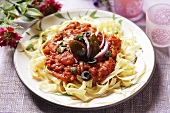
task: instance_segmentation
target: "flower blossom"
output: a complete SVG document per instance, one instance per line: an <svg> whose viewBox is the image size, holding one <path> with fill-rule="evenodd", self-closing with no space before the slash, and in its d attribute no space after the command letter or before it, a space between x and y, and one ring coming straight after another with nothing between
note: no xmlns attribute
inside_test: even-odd
<svg viewBox="0 0 170 113"><path fill-rule="evenodd" d="M14 28L9 26L9 27L4 28L0 28L0 44L1 48L3 46L10 46L11 49L12 47L15 48L17 44L17 43L22 37L18 35L18 34L14 32Z"/></svg>
<svg viewBox="0 0 170 113"><path fill-rule="evenodd" d="M33 5L45 16L46 16L59 11L61 9L62 5L58 2L57 2L54 0L40 0L42 1L38 0L34 0L32 3L32 5Z"/></svg>

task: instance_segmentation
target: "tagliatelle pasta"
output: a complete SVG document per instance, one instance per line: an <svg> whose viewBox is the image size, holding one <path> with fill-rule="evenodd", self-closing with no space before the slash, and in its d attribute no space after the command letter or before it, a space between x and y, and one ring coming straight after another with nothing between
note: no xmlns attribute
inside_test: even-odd
<svg viewBox="0 0 170 113"><path fill-rule="evenodd" d="M31 74L33 78L39 81L39 89L45 92L67 94L72 96L85 101L89 101L97 97L105 96L110 92L114 92L115 89L119 89L122 87L128 87L137 82L140 77L145 71L145 65L143 61L143 67L141 72L137 72L135 63L138 59L137 52L140 52L140 45L136 41L135 36L129 37L123 35L121 29L121 25L117 22L115 20L109 19L106 21L99 21L91 18L87 16L86 17L76 18L64 22L60 25L55 25L48 28L44 31L39 34L39 38L30 40L26 42L22 45L25 52L31 58L30 63L30 68ZM108 63L112 62L115 63L110 70L114 70L111 72L106 69L110 73L107 75L101 74L102 77L98 77L100 72L94 72L98 73L95 78L93 74L95 69L101 70L100 67L96 68L94 67L99 64L90 64L86 63L90 58L87 60L83 60L82 56L78 54L78 61L76 58L73 60L69 58L74 56L74 50L68 48L73 47L68 44L78 36L75 30L72 35L70 27L73 23L80 25L85 25L89 26L87 31L90 30L91 36L95 36L98 37L98 41L103 36L105 39L103 47L102 46L103 41L99 41L101 48L98 53L104 49L106 45L106 40L108 41L108 45L111 48L108 50L112 56L107 56L107 58L102 58L106 53L101 57L96 58L97 55L94 56L100 64L101 67L104 65L111 66ZM93 56L91 55L96 51L93 51L96 46L92 44L88 45L85 38L84 42L87 48L86 48L85 54ZM80 74L88 70L91 74L92 78L88 80L84 80ZM111 40L114 45L114 40L116 41L114 46L110 46L110 39ZM90 50L88 46L93 46L91 54ZM73 42L72 43L77 44L79 39ZM33 45L32 50L27 47ZM121 42L120 49L117 44L118 44ZM57 58L61 56L66 59L59 58ZM79 46L83 44L78 45L74 45L73 48L74 49L74 46ZM84 38L84 34L80 37ZM107 37L115 37L111 39ZM113 50L113 47L118 48ZM53 55L56 53L58 55ZM60 61L56 61L59 59ZM64 74L62 73L64 70Z"/></svg>

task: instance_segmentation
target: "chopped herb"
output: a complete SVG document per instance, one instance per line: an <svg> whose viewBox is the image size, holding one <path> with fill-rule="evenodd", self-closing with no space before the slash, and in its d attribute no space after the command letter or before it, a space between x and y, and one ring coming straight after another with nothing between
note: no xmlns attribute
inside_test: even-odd
<svg viewBox="0 0 170 113"><path fill-rule="evenodd" d="M58 47L57 52L61 53L61 46L59 46L59 49Z"/></svg>
<svg viewBox="0 0 170 113"><path fill-rule="evenodd" d="M35 35L31 37L30 40L33 39L38 39L39 37L39 35Z"/></svg>
<svg viewBox="0 0 170 113"><path fill-rule="evenodd" d="M26 48L27 51L32 50L30 49L35 50L33 46L33 44L29 44Z"/></svg>
<svg viewBox="0 0 170 113"><path fill-rule="evenodd" d="M72 74L76 74L77 70L77 68L76 67L72 67L71 66L70 71Z"/></svg>
<svg viewBox="0 0 170 113"><path fill-rule="evenodd" d="M83 36L83 34L78 34L76 37L76 39L84 37Z"/></svg>
<svg viewBox="0 0 170 113"><path fill-rule="evenodd" d="M60 44L57 50L59 53L63 53L65 51L66 47L64 47L61 45Z"/></svg>

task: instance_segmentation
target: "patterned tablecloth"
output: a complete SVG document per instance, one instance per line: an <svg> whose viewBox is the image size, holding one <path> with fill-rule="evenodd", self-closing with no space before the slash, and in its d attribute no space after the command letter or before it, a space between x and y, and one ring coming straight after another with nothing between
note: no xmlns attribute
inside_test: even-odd
<svg viewBox="0 0 170 113"><path fill-rule="evenodd" d="M118 105L103 109L87 111L83 111L75 109L70 109L62 108L58 106L50 104L38 98L27 89L22 83L19 79L14 66L13 59L14 50L7 49L3 47L0 50L0 113L8 113L6 112L14 113L12 112L21 113L55 113L53 112L60 113L88 113L86 112L93 113L143 113L147 112L148 113L170 113L170 54L168 48L158 48L154 47L156 55L156 69L151 80L147 86L140 92L135 96L129 100L125 102ZM92 3L92 0L60 0L64 5L62 10L66 10L75 8L95 8ZM144 3L144 13L148 7L159 2L161 1L151 0ZM145 16L144 18L135 23L145 31ZM20 24L25 28L19 32L23 33L25 29L26 29L31 25L20 22ZM160 0L163 2L170 3L170 0ZM107 9L102 9L105 10Z"/></svg>

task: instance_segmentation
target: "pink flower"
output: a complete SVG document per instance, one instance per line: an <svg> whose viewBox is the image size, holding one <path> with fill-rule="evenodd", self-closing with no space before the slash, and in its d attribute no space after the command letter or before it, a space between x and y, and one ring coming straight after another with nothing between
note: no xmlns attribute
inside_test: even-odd
<svg viewBox="0 0 170 113"><path fill-rule="evenodd" d="M13 32L14 30L14 28L13 28L9 26L10 27L5 28L9 31L7 32Z"/></svg>
<svg viewBox="0 0 170 113"><path fill-rule="evenodd" d="M33 4L38 10L39 8L40 13L41 11L43 15L46 16L59 11L61 9L62 5L58 2L57 2L54 0L35 0L32 2L32 6Z"/></svg>
<svg viewBox="0 0 170 113"><path fill-rule="evenodd" d="M0 36L4 35L5 29L4 28L0 28Z"/></svg>
<svg viewBox="0 0 170 113"><path fill-rule="evenodd" d="M3 46L10 46L11 49L12 47L15 48L17 44L17 43L22 37L18 35L18 34L14 32L14 28L9 26L10 27L6 27L4 30L4 28L0 28L0 44L1 48Z"/></svg>

